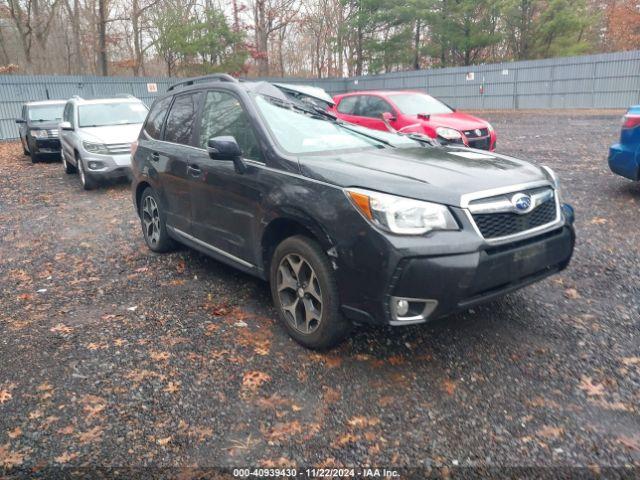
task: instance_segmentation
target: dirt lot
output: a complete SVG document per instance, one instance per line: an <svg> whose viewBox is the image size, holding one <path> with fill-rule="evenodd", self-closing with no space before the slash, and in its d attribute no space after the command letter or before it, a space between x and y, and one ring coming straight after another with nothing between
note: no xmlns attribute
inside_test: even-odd
<svg viewBox="0 0 640 480"><path fill-rule="evenodd" d="M291 341L277 323L266 285L187 249L156 256L145 248L127 185L114 185L91 192L82 191L77 177L64 174L60 163L32 165L16 144L0 146L0 468L40 468L57 465L150 466L337 466L341 465L416 466L640 466L640 186L610 174L606 162L607 147L618 135L619 114L551 114L529 113L488 113L499 134L498 150L552 166L563 179L565 199L576 208L578 242L573 262L565 272L503 299L425 326L401 328L360 328L348 342L328 354L311 353Z"/></svg>

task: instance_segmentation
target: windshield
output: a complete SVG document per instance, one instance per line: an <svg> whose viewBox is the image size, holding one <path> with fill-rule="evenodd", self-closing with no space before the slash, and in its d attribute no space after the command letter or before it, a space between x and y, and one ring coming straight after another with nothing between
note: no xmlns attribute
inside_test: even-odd
<svg viewBox="0 0 640 480"><path fill-rule="evenodd" d="M415 147L416 143L410 139L396 134L370 130L352 125L348 125L348 129L333 121L321 118L315 118L305 113L272 103L263 96L256 96L256 103L269 128L282 148L290 153L299 154L357 148L383 147L383 142L389 142L396 146L406 145ZM378 142L374 139L365 137L365 135L377 137L383 141ZM362 131L362 135L356 133Z"/></svg>
<svg viewBox="0 0 640 480"><path fill-rule="evenodd" d="M57 105L48 105L28 106L28 112L29 120L34 121L48 121L61 120L64 107L64 104Z"/></svg>
<svg viewBox="0 0 640 480"><path fill-rule="evenodd" d="M428 95L420 93L402 93L400 94L390 94L389 96L401 112L406 115L429 114L442 114L451 113L454 111L443 103L436 99Z"/></svg>
<svg viewBox="0 0 640 480"><path fill-rule="evenodd" d="M136 102L124 102L120 103L111 103L84 105L79 106L78 111L79 127L111 126L113 125L134 124L143 123L147 114L147 109L144 104Z"/></svg>

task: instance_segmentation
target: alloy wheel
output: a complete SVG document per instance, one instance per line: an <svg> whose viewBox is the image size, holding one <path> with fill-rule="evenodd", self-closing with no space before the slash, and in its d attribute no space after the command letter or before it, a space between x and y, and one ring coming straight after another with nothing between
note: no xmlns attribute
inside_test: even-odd
<svg viewBox="0 0 640 480"><path fill-rule="evenodd" d="M154 198L150 196L146 196L143 203L142 220L146 237L151 245L157 245L160 239L160 219L158 206Z"/></svg>
<svg viewBox="0 0 640 480"><path fill-rule="evenodd" d="M316 273L311 265L305 258L298 254L288 254L281 261L277 273L277 291L281 306L289 323L297 330L304 334L313 333L319 326L321 321L323 301L321 289Z"/></svg>

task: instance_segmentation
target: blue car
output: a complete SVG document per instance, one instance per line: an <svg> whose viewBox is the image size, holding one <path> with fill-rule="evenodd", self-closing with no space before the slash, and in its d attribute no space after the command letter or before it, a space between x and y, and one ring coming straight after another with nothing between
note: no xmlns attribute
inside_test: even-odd
<svg viewBox="0 0 640 480"><path fill-rule="evenodd" d="M623 118L622 129L619 143L612 145L609 152L609 158L608 160L611 171L617 174L636 181L640 180L640 105L636 105L629 108L629 109Z"/></svg>

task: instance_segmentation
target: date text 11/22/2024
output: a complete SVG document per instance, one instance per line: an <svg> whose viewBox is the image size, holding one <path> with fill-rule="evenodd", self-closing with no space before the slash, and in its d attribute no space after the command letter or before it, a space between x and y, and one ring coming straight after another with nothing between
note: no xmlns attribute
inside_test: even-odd
<svg viewBox="0 0 640 480"><path fill-rule="evenodd" d="M262 478L269 477L298 478L302 477L313 478L346 478L350 477L373 478L399 478L400 474L397 470L380 468L364 468L360 469L348 468L311 468L298 470L294 468L254 468L256 469L247 468L245 469L233 469L233 476L239 478L246 478L255 477Z"/></svg>

